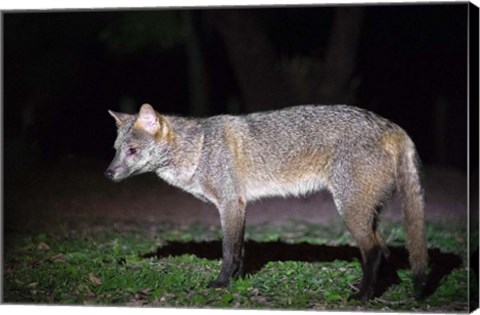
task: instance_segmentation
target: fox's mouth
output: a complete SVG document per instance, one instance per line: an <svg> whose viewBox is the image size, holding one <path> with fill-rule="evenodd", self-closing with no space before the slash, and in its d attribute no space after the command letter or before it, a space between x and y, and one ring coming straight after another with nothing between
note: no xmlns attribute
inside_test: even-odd
<svg viewBox="0 0 480 315"><path fill-rule="evenodd" d="M118 182L122 181L127 178L135 175L145 173L140 170L134 170L127 173L125 172L121 172L109 169L108 168L105 172L105 175L106 177L114 182Z"/></svg>
<svg viewBox="0 0 480 315"><path fill-rule="evenodd" d="M105 174L106 177L114 182L119 182L128 177L129 176L122 176L121 173L117 172L116 171L111 169L107 169L104 174Z"/></svg>

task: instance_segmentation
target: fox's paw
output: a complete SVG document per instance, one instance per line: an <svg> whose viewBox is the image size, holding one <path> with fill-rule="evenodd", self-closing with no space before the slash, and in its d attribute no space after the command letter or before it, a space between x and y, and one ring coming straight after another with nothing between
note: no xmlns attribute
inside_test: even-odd
<svg viewBox="0 0 480 315"><path fill-rule="evenodd" d="M348 299L349 300L357 300L365 302L373 298L374 292L373 288L369 287L365 288L363 288L359 291L350 295Z"/></svg>
<svg viewBox="0 0 480 315"><path fill-rule="evenodd" d="M413 275L414 291L414 296L417 301L423 300L426 296L425 287L427 279L427 276L425 272L422 271L417 273Z"/></svg>
<svg viewBox="0 0 480 315"><path fill-rule="evenodd" d="M221 280L217 279L218 280L211 281L208 283L208 287L211 288L224 288L228 286L228 281Z"/></svg>
<svg viewBox="0 0 480 315"><path fill-rule="evenodd" d="M358 292L356 292L351 294L348 298L348 300L357 300L365 302L373 298L374 290L371 286L365 286L360 283L357 284L353 285L355 289L360 287L360 289L354 290Z"/></svg>

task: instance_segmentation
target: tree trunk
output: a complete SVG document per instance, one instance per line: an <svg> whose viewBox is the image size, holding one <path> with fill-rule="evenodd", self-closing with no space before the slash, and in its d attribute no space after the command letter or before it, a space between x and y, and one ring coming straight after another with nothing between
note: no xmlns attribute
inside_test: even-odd
<svg viewBox="0 0 480 315"><path fill-rule="evenodd" d="M208 100L208 90L206 74L201 44L198 34L195 31L195 12L188 10L182 11L184 21L186 25L186 33L187 37L186 42L186 46L188 69L189 103L189 114L194 116L207 115L209 114Z"/></svg>
<svg viewBox="0 0 480 315"><path fill-rule="evenodd" d="M324 61L304 56L287 61L282 68L277 56L266 35L257 24L254 10L237 9L233 10L214 10L207 13L208 18L220 33L223 39L240 88L245 106L248 111L278 108L301 103L338 103L353 99L358 85L359 80L352 80L356 64L357 50L363 16L363 7L340 7L335 10L333 23Z"/></svg>
<svg viewBox="0 0 480 315"><path fill-rule="evenodd" d="M264 32L258 27L255 16L254 10L236 9L234 10L214 10L208 11L207 15L209 19L222 36L231 63L234 69L237 82L241 91L244 104L247 111L261 110L284 107L284 106L291 105L294 100L292 91L284 75L275 60L275 53Z"/></svg>
<svg viewBox="0 0 480 315"><path fill-rule="evenodd" d="M351 90L352 78L356 65L358 44L363 16L363 8L359 7L340 7L336 9L332 29L329 40L322 70L313 75L313 79L311 83L312 98L316 101L327 103L343 102L352 96L345 92Z"/></svg>

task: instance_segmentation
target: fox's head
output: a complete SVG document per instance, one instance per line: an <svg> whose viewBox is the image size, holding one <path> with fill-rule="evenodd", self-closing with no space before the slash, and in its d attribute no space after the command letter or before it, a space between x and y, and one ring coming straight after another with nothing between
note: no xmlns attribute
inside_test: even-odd
<svg viewBox="0 0 480 315"><path fill-rule="evenodd" d="M159 114L148 104L142 105L138 114L133 115L108 111L111 116L115 119L117 127L117 137L114 144L116 155L108 168L105 172L106 177L114 181L120 181L130 176L156 170L169 164L171 159L171 141L173 141L173 133L169 122L167 118Z"/></svg>

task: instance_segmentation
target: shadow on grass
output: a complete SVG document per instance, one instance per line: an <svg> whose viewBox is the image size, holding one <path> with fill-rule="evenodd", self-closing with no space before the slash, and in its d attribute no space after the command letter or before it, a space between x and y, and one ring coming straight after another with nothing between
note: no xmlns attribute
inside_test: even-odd
<svg viewBox="0 0 480 315"><path fill-rule="evenodd" d="M330 262L336 260L352 261L356 259L361 260L358 248L346 245L337 246L315 245L303 243L297 244L288 244L280 242L264 242L246 241L245 246L245 273L252 274L257 272L270 261L294 261L317 262ZM221 241L212 241L210 242L171 242L155 251L144 254L142 258L177 256L185 254L192 254L198 257L208 259L221 259ZM392 284L398 284L400 280L396 272L399 269L409 269L408 253L404 247L389 247L390 255L388 259L384 259L380 267L375 296L381 296ZM439 285L442 278L448 275L452 270L461 266L462 261L459 256L449 253L441 253L439 249L429 249L430 269L425 288L425 296L431 295Z"/></svg>

